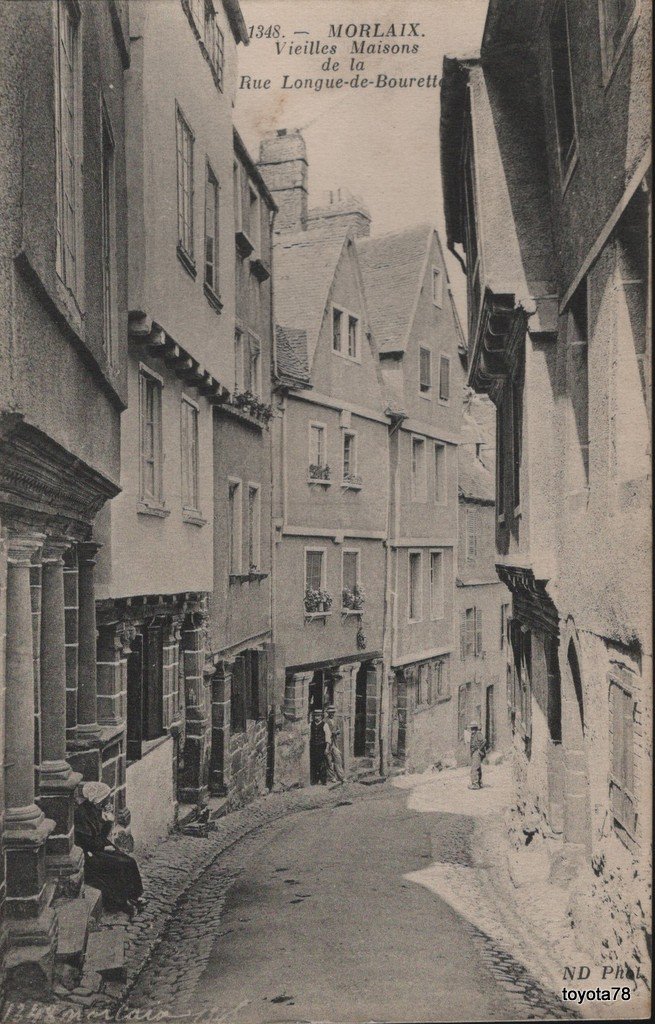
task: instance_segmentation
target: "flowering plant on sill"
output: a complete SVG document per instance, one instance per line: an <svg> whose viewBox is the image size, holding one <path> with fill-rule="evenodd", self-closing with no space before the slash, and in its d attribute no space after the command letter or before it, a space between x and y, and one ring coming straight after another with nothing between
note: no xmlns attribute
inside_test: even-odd
<svg viewBox="0 0 655 1024"><path fill-rule="evenodd" d="M352 589L345 587L342 592L342 606L344 610L362 611L364 604L365 596L363 588L357 583Z"/></svg>
<svg viewBox="0 0 655 1024"><path fill-rule="evenodd" d="M330 610L333 600L331 596L327 590L321 589L316 590L308 586L305 591L304 602L305 610L308 614L319 612L326 612Z"/></svg>
<svg viewBox="0 0 655 1024"><path fill-rule="evenodd" d="M344 485L349 485L355 487L362 487L362 476L358 474L350 473L344 473L343 482Z"/></svg>
<svg viewBox="0 0 655 1024"><path fill-rule="evenodd" d="M231 396L230 403L233 407L247 411L256 418L262 421L268 422L273 415L271 406L263 402L254 394L249 390L241 392L236 390Z"/></svg>
<svg viewBox="0 0 655 1024"><path fill-rule="evenodd" d="M330 469L329 465L310 464L309 469L309 476L310 480L330 480Z"/></svg>

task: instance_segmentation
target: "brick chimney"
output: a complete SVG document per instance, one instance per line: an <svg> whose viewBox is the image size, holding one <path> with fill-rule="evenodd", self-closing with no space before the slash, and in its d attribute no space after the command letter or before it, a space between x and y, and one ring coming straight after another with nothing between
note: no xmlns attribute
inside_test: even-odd
<svg viewBox="0 0 655 1024"><path fill-rule="evenodd" d="M328 193L326 203L317 208L310 210L307 219L307 230L318 228L340 232L352 227L355 238L368 237L370 233L371 223L371 216L363 201L343 187Z"/></svg>
<svg viewBox="0 0 655 1024"><path fill-rule="evenodd" d="M276 218L276 229L281 232L306 230L308 206L308 168L305 143L302 134L299 130L278 129L265 135L260 144L259 161L259 169L279 208Z"/></svg>

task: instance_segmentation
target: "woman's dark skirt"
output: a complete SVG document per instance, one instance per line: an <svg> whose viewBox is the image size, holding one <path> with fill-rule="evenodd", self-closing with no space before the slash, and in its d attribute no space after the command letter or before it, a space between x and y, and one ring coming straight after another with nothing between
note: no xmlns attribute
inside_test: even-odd
<svg viewBox="0 0 655 1024"><path fill-rule="evenodd" d="M138 865L132 856L114 850L106 850L95 853L85 853L85 883L101 891L104 905L108 909L124 907L127 901L135 901L144 893Z"/></svg>

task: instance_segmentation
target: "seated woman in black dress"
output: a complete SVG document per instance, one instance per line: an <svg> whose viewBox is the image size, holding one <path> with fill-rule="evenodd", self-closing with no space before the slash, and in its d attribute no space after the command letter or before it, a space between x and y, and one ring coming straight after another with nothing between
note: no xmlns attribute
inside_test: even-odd
<svg viewBox="0 0 655 1024"><path fill-rule="evenodd" d="M109 838L114 822L108 811L111 792L109 786L101 782L86 782L81 789L82 800L75 806L75 842L84 852L85 869L84 874L86 884L101 890L104 906L109 910L125 910L132 916L143 904L143 888L138 866L134 858L116 848Z"/></svg>

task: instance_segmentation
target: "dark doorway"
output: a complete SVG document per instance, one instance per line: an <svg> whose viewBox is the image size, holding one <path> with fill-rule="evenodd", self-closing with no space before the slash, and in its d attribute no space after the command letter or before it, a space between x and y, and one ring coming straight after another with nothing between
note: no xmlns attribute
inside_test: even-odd
<svg viewBox="0 0 655 1024"><path fill-rule="evenodd" d="M486 689L485 720L486 726L486 734L487 746L489 750L495 749L496 737L495 710L494 697L494 685L489 685Z"/></svg>
<svg viewBox="0 0 655 1024"><path fill-rule="evenodd" d="M318 720L321 713L329 702L325 689L324 672L316 671L309 688L310 753L310 784L315 784L326 781L323 777L324 763L325 736L322 725Z"/></svg>
<svg viewBox="0 0 655 1024"><path fill-rule="evenodd" d="M127 659L127 761L131 762L140 759L143 736L142 718L143 690L143 635L137 634L131 642L131 650Z"/></svg>
<svg viewBox="0 0 655 1024"><path fill-rule="evenodd" d="M368 667L366 663L362 663L357 673L356 679L355 698L355 710L353 755L360 758L366 754L366 723L367 683Z"/></svg>
<svg viewBox="0 0 655 1024"><path fill-rule="evenodd" d="M143 731L145 740L155 739L163 734L163 629L161 625L152 624L147 627L147 635L144 664L144 722Z"/></svg>

